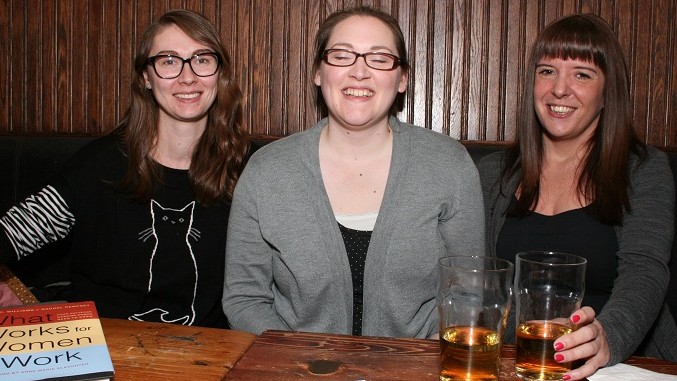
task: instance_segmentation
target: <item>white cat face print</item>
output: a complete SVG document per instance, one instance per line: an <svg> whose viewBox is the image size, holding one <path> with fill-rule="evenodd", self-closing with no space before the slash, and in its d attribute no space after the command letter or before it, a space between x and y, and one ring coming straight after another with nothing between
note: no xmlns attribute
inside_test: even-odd
<svg viewBox="0 0 677 381"><path fill-rule="evenodd" d="M166 208L152 199L150 211L152 218L152 226L139 233L139 240L146 241L154 239L155 243L150 254L148 290L140 313L132 315L127 319L142 321L158 321L186 325L191 325L195 319L195 297L197 290L198 275L196 262L190 240L197 241L200 237L200 232L192 227L195 202L191 202L181 209Z"/></svg>

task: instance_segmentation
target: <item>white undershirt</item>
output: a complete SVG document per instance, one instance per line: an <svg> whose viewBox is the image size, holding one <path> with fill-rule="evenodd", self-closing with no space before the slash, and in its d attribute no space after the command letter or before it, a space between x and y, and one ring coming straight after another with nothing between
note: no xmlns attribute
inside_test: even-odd
<svg viewBox="0 0 677 381"><path fill-rule="evenodd" d="M342 225L350 229L364 231L373 231L378 215L378 211L364 214L335 214L336 220Z"/></svg>

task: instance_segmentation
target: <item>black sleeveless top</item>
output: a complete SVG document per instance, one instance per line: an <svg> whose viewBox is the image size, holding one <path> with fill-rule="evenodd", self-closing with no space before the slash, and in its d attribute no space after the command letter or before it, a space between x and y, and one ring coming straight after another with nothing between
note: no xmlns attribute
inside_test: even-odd
<svg viewBox="0 0 677 381"><path fill-rule="evenodd" d="M353 290L353 318L352 335L361 335L362 327L363 305L363 287L364 267L372 231L363 231L351 229L344 226L338 223L343 238L350 265L351 271Z"/></svg>
<svg viewBox="0 0 677 381"><path fill-rule="evenodd" d="M616 255L618 248L618 242L613 225L604 224L595 219L588 207L567 211L551 216L543 215L535 212L521 218L508 216L499 234L496 246L497 257L508 260L514 263L516 254L523 251L540 250L564 252L578 255L587 259L586 272L586 287L583 304L593 307L598 315L610 295L617 273L618 263ZM512 205L517 201L513 196Z"/></svg>

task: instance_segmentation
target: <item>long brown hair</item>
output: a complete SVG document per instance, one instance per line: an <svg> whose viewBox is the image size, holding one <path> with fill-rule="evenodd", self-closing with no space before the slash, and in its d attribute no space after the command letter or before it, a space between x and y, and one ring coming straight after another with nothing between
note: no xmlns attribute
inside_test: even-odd
<svg viewBox="0 0 677 381"><path fill-rule="evenodd" d="M539 198L540 174L543 155L542 133L543 127L534 111L534 80L537 64L543 57L581 60L593 63L601 69L605 75L604 104L595 133L588 143L588 153L582 165L577 187L579 194L587 200L592 200L592 212L604 223L618 225L622 223L623 211L631 211L628 195L629 175L629 158L632 153L637 154L642 161L646 154L646 146L637 138L632 119L627 65L620 45L609 25L603 19L591 14L582 14L563 17L548 25L535 41L529 59L525 89L518 118L515 143L508 149L502 180L504 186L514 175L521 174L519 201L509 214L523 217L535 208Z"/></svg>
<svg viewBox="0 0 677 381"><path fill-rule="evenodd" d="M397 20L391 15L380 10L365 6L361 6L353 8L337 11L333 13L321 24L315 37L315 52L312 70L312 76L314 76L323 61L323 54L326 49L328 41L335 26L342 21L353 16L364 16L376 18L385 24L391 31L394 37L400 66L405 74L409 69L409 64L404 36ZM315 100L322 117L327 116L328 112L327 106L322 94L320 87L311 82L315 88ZM390 114L394 116L403 109L404 99L404 93L398 93L393 104L390 109Z"/></svg>
<svg viewBox="0 0 677 381"><path fill-rule="evenodd" d="M244 164L249 146L248 135L243 125L242 94L234 80L230 56L223 46L213 25L202 15L186 10L173 10L166 13L148 27L143 36L136 55L132 72L130 105L122 121L113 133L118 135L123 139L129 160L126 174L120 186L134 199L142 202L150 199L154 188L162 183L161 168L150 154L157 139L159 108L151 92L145 88L144 73L148 69L147 60L153 40L160 30L170 25L175 25L190 37L211 48L219 57L219 63L216 98L209 110L207 125L193 152L188 173L194 195L200 203L207 204L220 200L230 199Z"/></svg>

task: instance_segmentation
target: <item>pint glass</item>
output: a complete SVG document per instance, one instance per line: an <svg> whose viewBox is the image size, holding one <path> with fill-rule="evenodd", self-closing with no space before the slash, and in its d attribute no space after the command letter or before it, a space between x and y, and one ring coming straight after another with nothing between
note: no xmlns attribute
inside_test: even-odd
<svg viewBox="0 0 677 381"><path fill-rule="evenodd" d="M561 380L563 375L571 369L572 363L559 363L554 360L554 341L561 336L572 331L574 326L569 317L575 310L580 309L585 287L585 279L586 259L572 254L538 251L518 253L516 257L515 289L516 299L516 362L515 369L517 376L523 379L544 381Z"/></svg>
<svg viewBox="0 0 677 381"><path fill-rule="evenodd" d="M440 327L439 336L441 352L440 359L440 381L493 381L498 379L499 357L507 318L512 299L512 283L514 266L508 261L486 257L462 257L446 257L439 260L439 285L437 299Z"/></svg>

